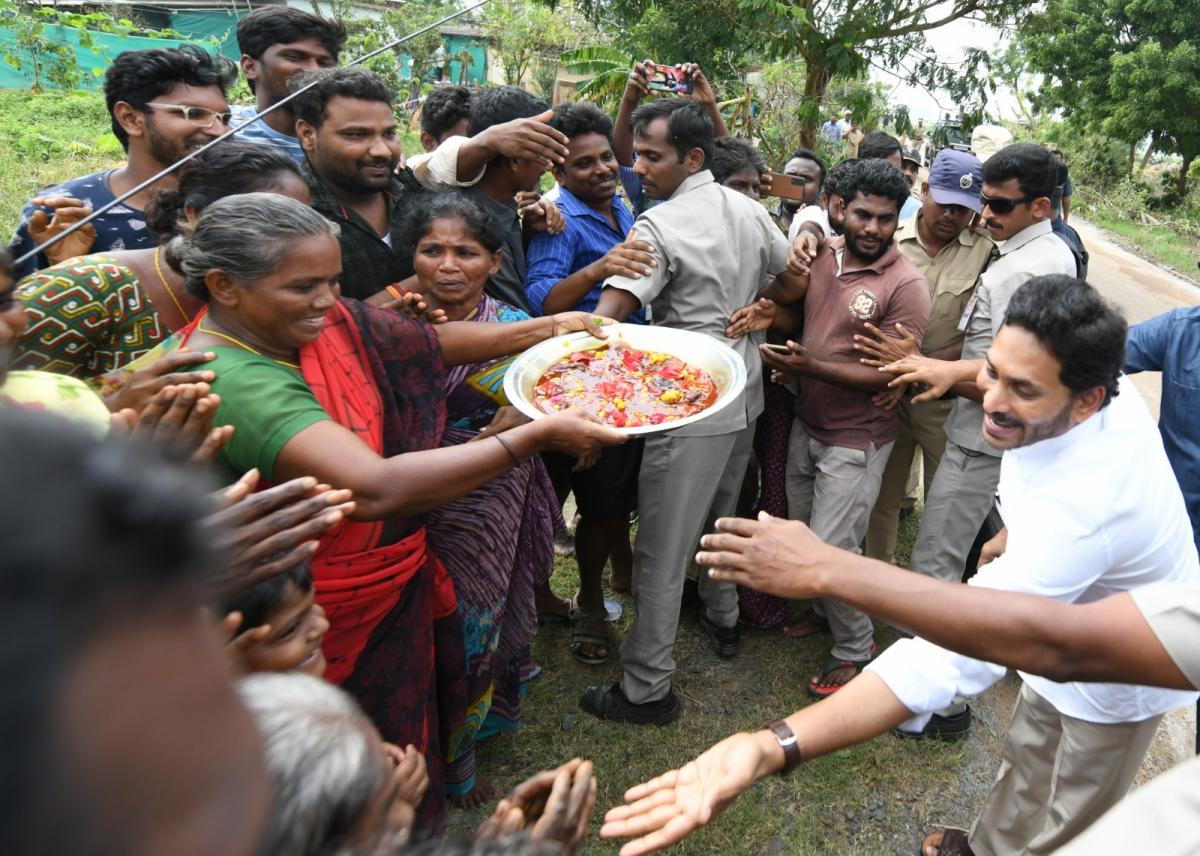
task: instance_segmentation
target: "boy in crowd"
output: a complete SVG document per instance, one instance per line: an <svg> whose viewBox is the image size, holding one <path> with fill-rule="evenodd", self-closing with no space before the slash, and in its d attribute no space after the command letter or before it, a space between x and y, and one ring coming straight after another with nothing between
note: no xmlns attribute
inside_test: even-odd
<svg viewBox="0 0 1200 856"><path fill-rule="evenodd" d="M323 609L316 601L311 571L307 563L300 563L281 574L266 579L247 589L228 594L220 603L220 613L225 616L222 627L232 636L227 649L236 673L299 671L317 677L324 676L326 662L321 650L321 643L330 626Z"/></svg>
<svg viewBox="0 0 1200 856"><path fill-rule="evenodd" d="M285 5L261 7L240 20L237 27L237 39L241 57L240 64L255 101L255 105L241 105L233 108L233 124L239 125L288 96L288 79L298 73L336 66L346 38L345 28L340 22L320 17ZM238 136L252 142L274 146L301 163L305 155L295 134L296 117L289 104L271 112L242 129Z"/></svg>
<svg viewBox="0 0 1200 856"><path fill-rule="evenodd" d="M543 314L575 310L594 311L605 279L621 274L637 278L656 265L651 245L629 237L635 217L617 194L618 167L611 143L613 130L610 118L592 103L582 102L558 104L549 125L566 135L568 152L564 163L553 169L560 191L556 204L565 222L561 234L535 233L527 250L526 294L533 311ZM611 559L613 590L628 591L633 570L629 539L629 516L636 507L638 469L642 455L640 440L603 450L595 466L576 472L572 467L574 462L561 456L546 455L559 493L565 497L567 482L574 493L580 517L575 533L575 548L580 574L580 590L572 617L572 654L583 663L596 664L607 658L609 646L601 581L604 564ZM639 309L626 320L643 323L645 312Z"/></svg>

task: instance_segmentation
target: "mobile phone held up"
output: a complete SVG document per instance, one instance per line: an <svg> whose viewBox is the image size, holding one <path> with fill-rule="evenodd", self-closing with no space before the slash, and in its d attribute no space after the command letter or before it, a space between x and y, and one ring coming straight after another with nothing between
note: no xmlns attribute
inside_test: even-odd
<svg viewBox="0 0 1200 856"><path fill-rule="evenodd" d="M806 198L805 190L806 180L802 178L782 173L769 172L764 175L770 178L770 195L775 197L808 202L813 201Z"/></svg>
<svg viewBox="0 0 1200 856"><path fill-rule="evenodd" d="M680 95L690 95L693 90L693 82L691 76L674 66L657 64L647 65L648 88L652 91Z"/></svg>

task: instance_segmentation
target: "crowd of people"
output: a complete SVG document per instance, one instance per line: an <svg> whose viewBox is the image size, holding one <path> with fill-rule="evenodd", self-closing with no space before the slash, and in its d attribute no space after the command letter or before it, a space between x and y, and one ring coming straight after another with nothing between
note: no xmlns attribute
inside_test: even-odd
<svg viewBox="0 0 1200 856"><path fill-rule="evenodd" d="M639 726L671 724L686 713L674 686L676 636L690 589L699 599L693 618L716 657L737 658L745 626L830 642L820 671L801 680L817 704L719 743L687 765L631 789L599 830L630 856L666 847L710 822L755 780L889 731L914 739L959 740L971 729L967 700L1017 668L1024 680L995 783L973 828L931 830L922 854L1190 852L1196 761L1119 807L1163 715L1197 699L1200 619L1200 310L1181 310L1133 327L1086 282L1087 252L1067 220L1065 167L1047 147L1019 142L988 153L930 149L921 123L905 141L831 118L819 132L846 149L837 164L798 147L778 169L794 186L774 213L761 203L779 179L752 141L731 137L701 67L680 64L692 92L653 98L646 63L634 64L615 119L585 100L551 105L522 88L437 85L420 106L421 153L402 153L393 91L372 71L339 65L346 34L340 23L278 5L242 17L236 33L254 106L230 107L225 97L240 69L193 46L122 52L106 72L104 95L126 163L43 190L29 203L0 271L0 452L14 493L0 514L8 534L5 720L22 735L5 763L5 827L18 852L319 854L572 852L585 839L598 793L591 762L577 758L519 784L470 839L443 839L448 807L477 808L498 796L476 770L480 744L520 728L523 699L542 670L530 653L540 622L570 623L569 654L588 667L619 659L620 681L580 687L579 706L596 718ZM605 338L612 322L684 329L728 345L746 365L747 385L730 405L691 425L636 438L570 411L530 421L504 397L504 374L520 351L575 331ZM908 572L891 566L914 471L923 475L924 512ZM560 599L549 583L572 494L577 594ZM1162 424L1156 428L1127 373L1163 372ZM630 593L635 617L621 640L612 638L604 569L610 591ZM182 160L180 168L53 244L71 224ZM873 617L914 634L879 653ZM195 150L240 124L238 135L193 156Z"/></svg>

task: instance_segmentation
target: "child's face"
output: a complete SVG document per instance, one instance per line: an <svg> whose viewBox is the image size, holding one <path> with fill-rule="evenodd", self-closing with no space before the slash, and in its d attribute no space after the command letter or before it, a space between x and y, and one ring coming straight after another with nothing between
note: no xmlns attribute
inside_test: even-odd
<svg viewBox="0 0 1200 856"><path fill-rule="evenodd" d="M283 602L278 609L266 619L271 628L267 638L247 648L244 654L244 667L247 672L285 672L295 670L318 677L323 676L327 664L319 646L330 626L322 607L315 603L315 590L303 591L289 583Z"/></svg>

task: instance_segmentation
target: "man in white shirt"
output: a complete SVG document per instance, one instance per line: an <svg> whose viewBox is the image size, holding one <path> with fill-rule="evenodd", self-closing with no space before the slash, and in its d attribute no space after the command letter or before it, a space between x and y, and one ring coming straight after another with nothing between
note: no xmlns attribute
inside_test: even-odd
<svg viewBox="0 0 1200 856"><path fill-rule="evenodd" d="M910 564L913 569L947 581L961 580L968 553L993 503L1004 449L986 441L980 432L983 422L982 393L975 381L1015 291L1033 276L1056 274L1074 276L1076 266L1069 250L1050 228L1051 200L1058 174L1049 153L1034 144L1016 144L1003 148L983 164L982 220L996 245L965 308L958 328L966 334L960 359L949 362L915 353L883 369L897 375L892 385L919 384L927 387L911 399L916 407L951 393L959 396L945 423L946 448L927 496L921 526Z"/></svg>
<svg viewBox="0 0 1200 856"><path fill-rule="evenodd" d="M1161 582L1200 583L1200 569L1183 500L1153 422L1132 385L1118 379L1123 360L1125 323L1090 286L1066 276L1037 277L1016 292L978 380L984 394L983 434L989 443L1007 450L1000 485L1009 529L989 553L998 554L972 581L972 585L1084 603ZM1195 699L1196 693L1121 684L1058 683L1023 672L1025 683L1013 718L998 777L980 817L967 837L944 852L988 856L1053 853L1118 801L1129 786L1162 714ZM758 779L808 759L866 740L898 725L917 727L958 693L979 693L1003 677L1005 668L957 654L919 638L899 641L838 694L757 732L727 738L686 767L628 793L633 805L611 811L605 835L647 835L645 852L681 839ZM697 559L720 581L748 582L746 575L722 570L734 563L722 552L704 552ZM722 551L732 546L724 534L704 537L705 550ZM937 851L939 832L925 842Z"/></svg>

